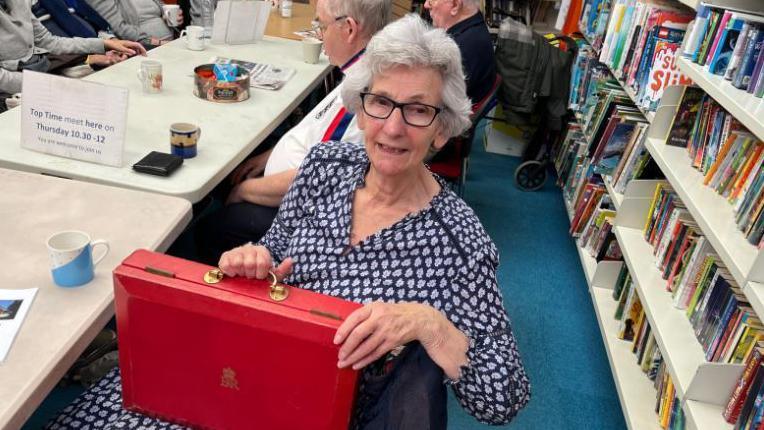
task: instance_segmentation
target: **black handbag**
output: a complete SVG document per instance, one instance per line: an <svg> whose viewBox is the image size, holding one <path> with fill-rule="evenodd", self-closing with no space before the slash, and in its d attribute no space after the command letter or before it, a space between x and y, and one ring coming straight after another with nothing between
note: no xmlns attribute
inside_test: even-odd
<svg viewBox="0 0 764 430"><path fill-rule="evenodd" d="M360 389L355 409L354 425L350 427L359 430L403 430L407 429L428 430L445 430L447 426L447 393L442 369L433 362L420 342L413 342L406 345L400 354L392 358L388 355L371 364L361 375Z"/></svg>

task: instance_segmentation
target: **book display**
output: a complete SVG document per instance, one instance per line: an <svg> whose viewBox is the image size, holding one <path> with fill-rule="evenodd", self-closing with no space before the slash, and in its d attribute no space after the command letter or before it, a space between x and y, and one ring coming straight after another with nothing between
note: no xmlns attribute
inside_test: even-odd
<svg viewBox="0 0 764 430"><path fill-rule="evenodd" d="M585 0L578 26L585 39L573 67L570 105L577 115L556 151L554 162L571 220L571 233L577 244L628 428L748 429L764 428L764 372L760 372L764 332L759 316L764 314L764 189L764 103L756 91L764 64L764 3L742 0L693 1Z"/></svg>

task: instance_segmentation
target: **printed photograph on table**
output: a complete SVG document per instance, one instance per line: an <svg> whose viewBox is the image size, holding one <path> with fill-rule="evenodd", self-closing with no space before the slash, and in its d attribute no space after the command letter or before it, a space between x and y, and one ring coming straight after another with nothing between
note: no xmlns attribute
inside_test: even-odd
<svg viewBox="0 0 764 430"><path fill-rule="evenodd" d="M24 300L0 300L0 320L13 320L18 312Z"/></svg>

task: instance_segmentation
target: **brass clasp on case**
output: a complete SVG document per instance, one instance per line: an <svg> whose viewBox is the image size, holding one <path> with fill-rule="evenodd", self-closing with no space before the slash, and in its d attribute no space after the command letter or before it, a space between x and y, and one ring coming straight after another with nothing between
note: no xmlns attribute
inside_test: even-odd
<svg viewBox="0 0 764 430"><path fill-rule="evenodd" d="M284 300L289 296L289 292L286 286L279 284L276 275L271 271L269 271L269 275L271 278L271 282L269 295L271 299L278 302Z"/></svg>
<svg viewBox="0 0 764 430"><path fill-rule="evenodd" d="M271 271L269 271L269 276L271 280L269 296L272 300L279 302L284 300L289 296L289 292L286 286L278 283L276 275ZM223 280L225 274L219 268L215 268L206 272L203 277L204 282L208 284L216 284Z"/></svg>
<svg viewBox="0 0 764 430"><path fill-rule="evenodd" d="M203 279L205 283L210 284L215 284L220 282L224 278L224 274L221 269L216 268L211 270L210 270L204 274Z"/></svg>

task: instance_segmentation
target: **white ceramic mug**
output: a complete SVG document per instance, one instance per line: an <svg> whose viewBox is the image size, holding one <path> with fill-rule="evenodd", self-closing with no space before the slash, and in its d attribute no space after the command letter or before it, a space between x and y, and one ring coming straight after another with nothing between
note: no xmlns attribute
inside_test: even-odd
<svg viewBox="0 0 764 430"><path fill-rule="evenodd" d="M168 4L162 6L163 13L163 17L166 23L170 27L178 27L178 20L180 16L181 10L180 6L176 4Z"/></svg>
<svg viewBox="0 0 764 430"><path fill-rule="evenodd" d="M143 60L137 73L138 77L141 81L143 90L146 93L158 93L162 91L163 78L162 75L162 65L160 62L152 60Z"/></svg>
<svg viewBox="0 0 764 430"><path fill-rule="evenodd" d="M5 100L6 105L7 109L11 109L16 107L20 105L21 103L21 93L16 93L10 97Z"/></svg>
<svg viewBox="0 0 764 430"><path fill-rule="evenodd" d="M315 38L308 37L303 39L302 43L303 47L303 58L306 63L314 64L318 62L320 54L322 50L322 41Z"/></svg>
<svg viewBox="0 0 764 430"><path fill-rule="evenodd" d="M186 43L187 48L193 50L200 51L205 49L205 31L204 27L198 26L188 26L180 33L180 38L184 39Z"/></svg>
<svg viewBox="0 0 764 430"><path fill-rule="evenodd" d="M51 270L53 279L56 284L63 287L73 287L88 283L94 276L94 268L108 253L110 248L108 242L104 240L98 240L92 241L89 235L81 231L64 231L51 235L46 242L51 261ZM92 248L100 245L105 246L105 251L95 260L92 255Z"/></svg>

